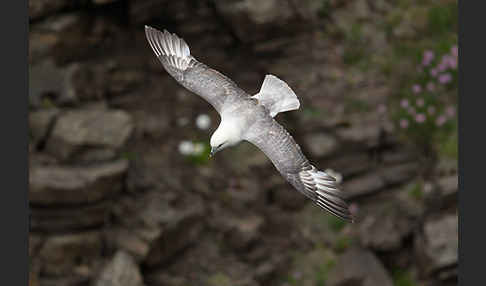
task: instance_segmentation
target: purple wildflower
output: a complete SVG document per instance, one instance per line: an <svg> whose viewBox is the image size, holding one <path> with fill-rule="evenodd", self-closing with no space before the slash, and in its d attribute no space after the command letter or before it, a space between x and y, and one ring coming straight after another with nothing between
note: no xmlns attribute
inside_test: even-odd
<svg viewBox="0 0 486 286"><path fill-rule="evenodd" d="M412 87L412 91L416 94L420 93L422 90L421 86L417 84L414 84Z"/></svg>
<svg viewBox="0 0 486 286"><path fill-rule="evenodd" d="M447 67L452 69L456 69L457 67L457 58L456 58L452 56L447 54L448 55L444 55L442 59L441 65L444 65L447 69Z"/></svg>
<svg viewBox="0 0 486 286"><path fill-rule="evenodd" d="M426 118L425 114L421 113L420 113L415 116L415 120L417 123L421 123L425 121L426 119Z"/></svg>
<svg viewBox="0 0 486 286"><path fill-rule="evenodd" d="M430 75L434 77L436 77L438 74L438 69L436 68L434 68L430 70Z"/></svg>
<svg viewBox="0 0 486 286"><path fill-rule="evenodd" d="M455 108L452 106L450 106L446 108L446 113L447 117L451 118L455 116Z"/></svg>
<svg viewBox="0 0 486 286"><path fill-rule="evenodd" d="M441 126L447 121L447 120L446 116L442 115L441 115L437 118L436 123L436 125L440 127Z"/></svg>
<svg viewBox="0 0 486 286"><path fill-rule="evenodd" d="M408 127L409 123L407 119L401 119L399 123L400 127L404 129Z"/></svg>
<svg viewBox="0 0 486 286"><path fill-rule="evenodd" d="M451 57L450 59L449 57L449 61L448 63L450 68L452 69L456 69L458 64L457 62L457 58L455 58Z"/></svg>
<svg viewBox="0 0 486 286"><path fill-rule="evenodd" d="M422 63L423 66L428 66L434 58L435 56L433 51L429 50L428 50L424 52Z"/></svg>
<svg viewBox="0 0 486 286"><path fill-rule="evenodd" d="M452 79L452 78L451 74L447 73L443 74L441 74L438 79L441 84L445 84L449 83Z"/></svg>
<svg viewBox="0 0 486 286"><path fill-rule="evenodd" d="M451 48L451 52L453 56L458 57L458 47L459 46L455 45Z"/></svg>
<svg viewBox="0 0 486 286"><path fill-rule="evenodd" d="M401 107L403 108L407 108L409 105L409 103L407 99L402 99L400 103Z"/></svg>
<svg viewBox="0 0 486 286"><path fill-rule="evenodd" d="M437 72L442 72L446 70L448 67L448 62L444 61L443 61L435 68L439 71Z"/></svg>

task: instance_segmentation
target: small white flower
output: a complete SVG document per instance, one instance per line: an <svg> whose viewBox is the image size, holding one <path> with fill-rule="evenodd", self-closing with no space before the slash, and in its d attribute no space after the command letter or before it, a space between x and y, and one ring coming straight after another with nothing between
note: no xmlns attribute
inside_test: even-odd
<svg viewBox="0 0 486 286"><path fill-rule="evenodd" d="M194 143L193 154L194 155L199 155L203 153L204 149L204 144L202 143L196 143L195 145Z"/></svg>
<svg viewBox="0 0 486 286"><path fill-rule="evenodd" d="M181 141L179 144L179 152L184 155L189 155L193 153L195 148L193 142L189 141Z"/></svg>
<svg viewBox="0 0 486 286"><path fill-rule="evenodd" d="M334 171L335 170L330 169L326 169L325 172L329 175L335 178L337 183L338 183L338 184L342 182L342 174L339 173Z"/></svg>
<svg viewBox="0 0 486 286"><path fill-rule="evenodd" d="M198 128L204 130L208 129L211 123L211 121L210 117L206 114L200 114L196 119L196 124Z"/></svg>

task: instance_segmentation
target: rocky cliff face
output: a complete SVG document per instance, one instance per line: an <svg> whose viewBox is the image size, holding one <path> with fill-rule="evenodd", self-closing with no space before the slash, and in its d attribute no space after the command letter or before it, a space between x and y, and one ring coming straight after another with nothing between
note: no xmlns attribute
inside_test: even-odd
<svg viewBox="0 0 486 286"><path fill-rule="evenodd" d="M29 197L32 214L29 250L31 261L31 285L322 285L449 285L455 285L457 277L457 173L454 163L431 164L414 149L399 140L387 118L371 108L387 100L392 90L377 69L351 69L343 63L344 42L337 31L357 20L365 26L366 48L378 53L385 52L390 39L375 24L393 7L393 1L263 1L241 0L225 1L85 0L81 1L31 0L29 42L30 82L30 160ZM253 146L244 143L202 163L188 160L177 149L182 140L207 141L220 119L206 102L179 86L160 66L146 42L143 28L145 23L177 33L188 42L195 57L230 77L249 93L257 93L266 73L274 74L288 82L301 100L301 110L279 115L278 120L287 127L315 165L341 172L342 184L357 217L356 224L345 224L316 208L282 179L264 155ZM199 130L194 123L199 114L208 114L212 123L208 130Z"/></svg>

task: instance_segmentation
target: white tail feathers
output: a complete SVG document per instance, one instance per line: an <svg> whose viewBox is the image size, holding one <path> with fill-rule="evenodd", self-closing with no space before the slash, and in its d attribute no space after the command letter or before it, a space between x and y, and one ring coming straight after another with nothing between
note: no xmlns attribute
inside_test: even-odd
<svg viewBox="0 0 486 286"><path fill-rule="evenodd" d="M297 109L300 107L300 103L297 97L290 87L283 81L273 75L266 75L263 83L259 93L253 96L255 98L264 106L268 109L272 117L276 116L278 113Z"/></svg>

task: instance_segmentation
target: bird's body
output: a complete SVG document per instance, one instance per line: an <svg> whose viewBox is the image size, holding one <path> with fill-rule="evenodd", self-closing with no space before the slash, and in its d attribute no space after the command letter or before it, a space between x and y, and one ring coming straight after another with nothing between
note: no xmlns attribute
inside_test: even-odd
<svg viewBox="0 0 486 286"><path fill-rule="evenodd" d="M217 110L221 117L221 123L211 137L210 144L212 148L212 154L245 140L255 145L266 154L280 173L292 186L305 195L320 207L343 219L352 220L352 217L334 178L314 167L303 154L299 146L288 132L274 118L277 113L298 109L300 104L295 94L285 82L272 75L267 75L259 93L252 96L240 88L231 80L217 71L196 60L190 53L189 48L184 40L166 31L162 32L150 27L146 26L146 35L151 47L162 64L169 74L187 89L199 95L207 101Z"/></svg>

